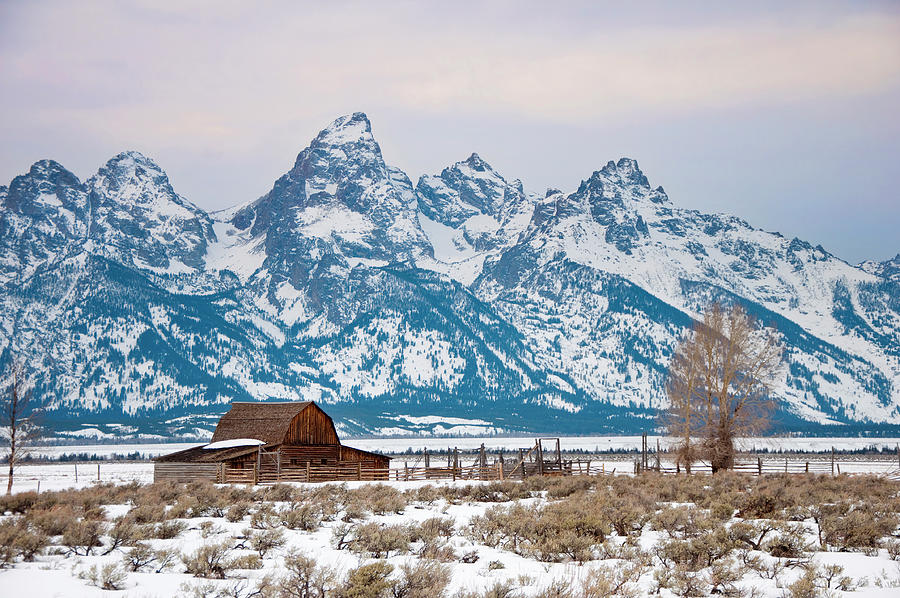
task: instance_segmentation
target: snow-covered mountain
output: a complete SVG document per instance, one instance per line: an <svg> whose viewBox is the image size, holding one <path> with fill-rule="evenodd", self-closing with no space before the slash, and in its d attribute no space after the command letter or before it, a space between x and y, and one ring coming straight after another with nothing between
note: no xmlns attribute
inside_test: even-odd
<svg viewBox="0 0 900 598"><path fill-rule="evenodd" d="M476 154L412 185L408 175L386 164L365 114L340 117L318 135L265 196L241 206L210 215L175 192L162 168L135 151L118 154L85 183L53 161L41 161L0 191L0 345L4 361L20 355L35 369L36 391L49 403L56 428L72 434L202 433L233 399L309 399L321 401L347 432L629 431L646 426L664 400L665 369L677 338L709 299L740 301L763 321L778 326L788 347L785 375L778 389L780 425L791 429L832 423L837 431L900 423L900 260L851 266L819 247L754 228L739 218L680 209L627 158L603 166L569 194L550 189L543 197L527 194L519 181L507 179Z"/></svg>

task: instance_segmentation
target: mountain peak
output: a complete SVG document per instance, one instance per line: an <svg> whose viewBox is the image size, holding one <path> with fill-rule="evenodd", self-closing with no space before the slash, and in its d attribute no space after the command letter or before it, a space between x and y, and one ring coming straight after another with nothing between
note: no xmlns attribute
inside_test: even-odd
<svg viewBox="0 0 900 598"><path fill-rule="evenodd" d="M59 163L51 159L44 159L36 161L30 168L28 175L34 178L45 179L57 174L71 174L68 170Z"/></svg>
<svg viewBox="0 0 900 598"><path fill-rule="evenodd" d="M165 174L161 167L150 158L138 151L134 150L128 150L119 153L107 161L104 167L114 171L122 172L124 171L133 173L140 169L158 174Z"/></svg>
<svg viewBox="0 0 900 598"><path fill-rule="evenodd" d="M488 170L492 170L489 164L486 163L477 153L473 152L463 163L468 165L475 170L480 171Z"/></svg>
<svg viewBox="0 0 900 598"><path fill-rule="evenodd" d="M370 121L364 112L355 112L351 114L342 116L336 119L318 134L316 139L318 143L325 145L341 145L371 142L374 141Z"/></svg>
<svg viewBox="0 0 900 598"><path fill-rule="evenodd" d="M643 186L649 187L649 183L646 177L640 169L637 161L631 158L623 157L616 162L610 160L599 172L607 176L617 176L626 181Z"/></svg>

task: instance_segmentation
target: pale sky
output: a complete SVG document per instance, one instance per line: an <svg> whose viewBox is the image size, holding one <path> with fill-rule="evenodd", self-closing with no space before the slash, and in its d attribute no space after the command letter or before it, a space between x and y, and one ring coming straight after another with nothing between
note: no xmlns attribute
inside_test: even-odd
<svg viewBox="0 0 900 598"><path fill-rule="evenodd" d="M120 150L136 149L155 159L168 173L177 191L206 210L221 209L262 196L321 128L343 113L367 112L387 161L417 178L477 152L508 178L520 178L532 192L554 187L570 191L610 159L635 157L653 185L663 185L674 202L685 207L736 214L759 227L808 240L851 262L893 257L900 247L900 2L753 2L742 8L728 2L292 2L158 1L120 2L0 2L0 184L6 184L40 158L54 158L84 179Z"/></svg>

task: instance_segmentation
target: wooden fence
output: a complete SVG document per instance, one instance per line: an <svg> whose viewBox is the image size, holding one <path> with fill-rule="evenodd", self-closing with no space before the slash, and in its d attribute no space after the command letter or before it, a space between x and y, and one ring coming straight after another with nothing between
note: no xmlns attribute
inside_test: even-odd
<svg viewBox="0 0 900 598"><path fill-rule="evenodd" d="M625 461L616 466L599 459L563 459L558 439L537 439L531 449L523 448L511 459L505 458L502 451L498 457L489 459L483 444L475 457L475 462L470 465L463 465L458 449L448 449L445 465L432 465L432 459L437 456L425 451L423 456L411 465L404 463L403 467L386 468L367 463L340 462L332 465L306 463L298 466L284 466L280 459L259 457L253 468L233 469L221 464L215 475L216 481L228 483L271 484L282 482L404 481L459 480L473 480L490 481L525 478L532 476L591 476L647 472L653 471L664 474L687 474L685 468L664 460L668 455L658 450L652 454L645 438L639 457L631 464ZM734 465L733 471L751 475L794 474L820 474L841 475L841 466L832 450L831 460L804 460L771 458L742 459ZM693 463L690 474L707 475L713 473L709 464ZM545 452L543 444L547 441L555 441L555 448ZM893 477L900 480L900 466Z"/></svg>

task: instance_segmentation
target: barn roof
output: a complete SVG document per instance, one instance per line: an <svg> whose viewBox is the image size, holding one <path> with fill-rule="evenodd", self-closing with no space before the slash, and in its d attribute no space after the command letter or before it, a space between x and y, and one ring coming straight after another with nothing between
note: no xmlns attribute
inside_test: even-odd
<svg viewBox="0 0 900 598"><path fill-rule="evenodd" d="M249 454L253 454L257 451L258 447L254 446L235 447L215 450L210 450L203 448L207 445L200 445L172 453L156 457L153 461L164 462L185 462L216 463L233 459Z"/></svg>
<svg viewBox="0 0 900 598"><path fill-rule="evenodd" d="M281 443L285 437L293 419L313 402L253 402L233 402L230 410L220 419L211 441L216 442L244 438L253 438L264 442L269 445Z"/></svg>

